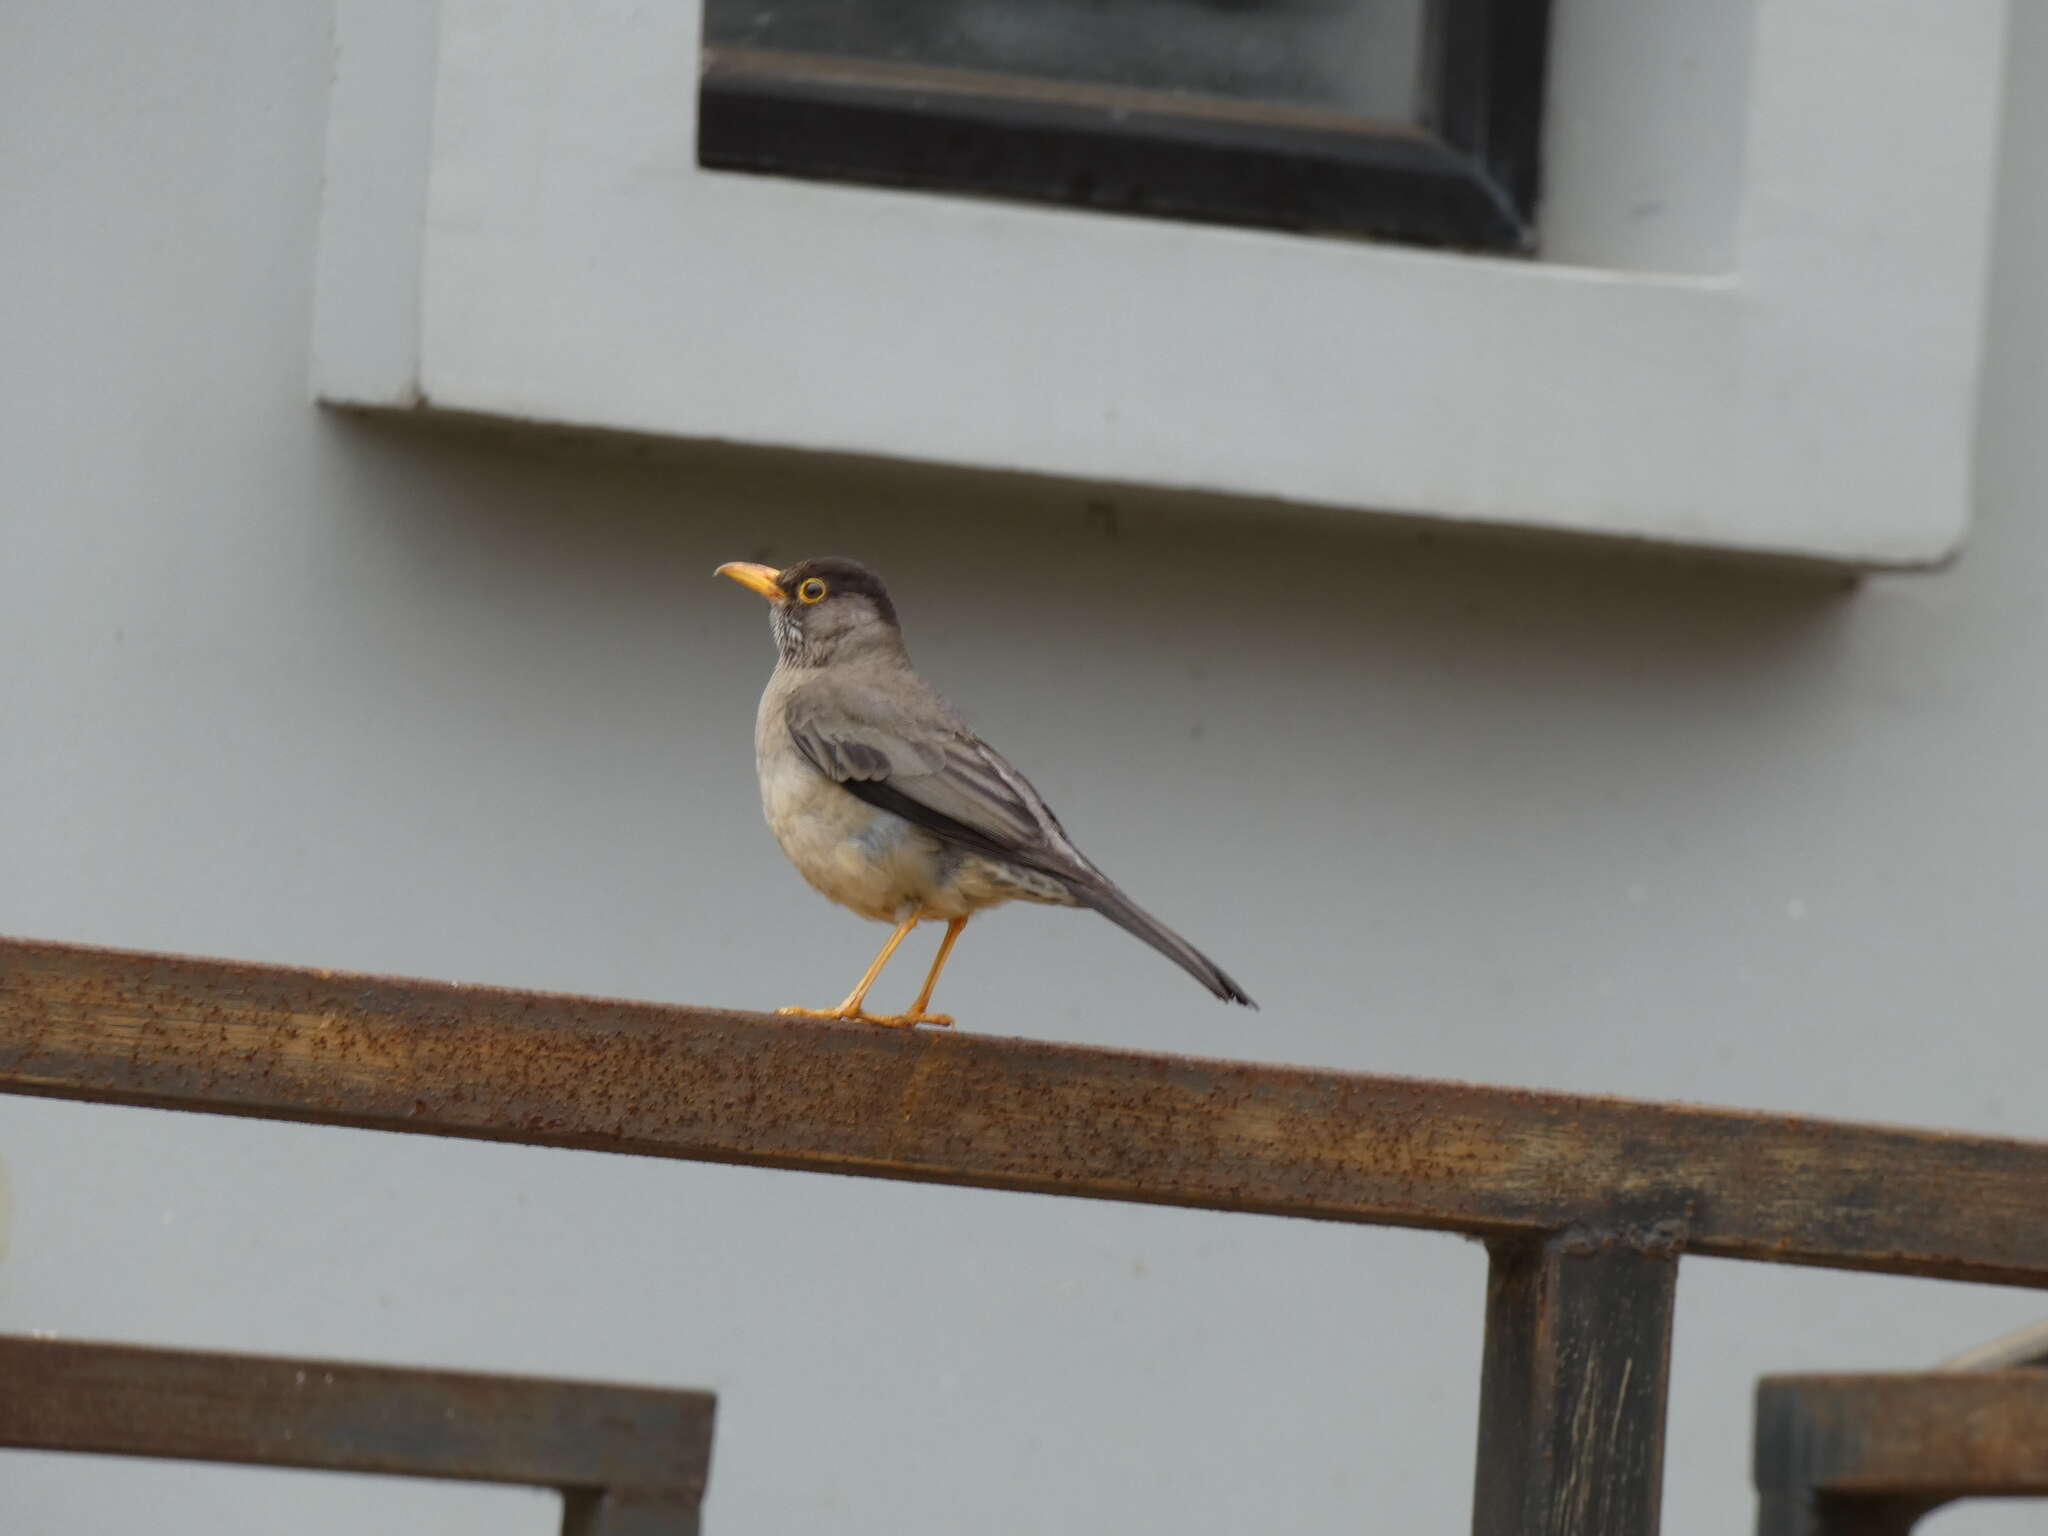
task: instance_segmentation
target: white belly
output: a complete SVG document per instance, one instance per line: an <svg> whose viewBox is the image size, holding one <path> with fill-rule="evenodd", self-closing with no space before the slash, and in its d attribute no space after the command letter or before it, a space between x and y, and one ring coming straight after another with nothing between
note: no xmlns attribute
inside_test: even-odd
<svg viewBox="0 0 2048 1536"><path fill-rule="evenodd" d="M790 751L760 764L764 815L781 848L809 884L834 902L875 920L896 922L917 906L933 909L936 917L950 904L940 890L947 861L937 841L899 816L865 804Z"/></svg>

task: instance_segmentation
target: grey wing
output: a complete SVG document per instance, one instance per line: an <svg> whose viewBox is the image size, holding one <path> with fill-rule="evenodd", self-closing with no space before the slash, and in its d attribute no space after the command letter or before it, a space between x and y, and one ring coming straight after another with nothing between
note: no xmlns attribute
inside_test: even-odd
<svg viewBox="0 0 2048 1536"><path fill-rule="evenodd" d="M1027 779L977 737L936 695L921 687L864 688L841 682L829 688L801 691L792 697L785 715L792 740L808 762L864 801L893 812L943 838L1067 879L1096 880L1100 875L1074 847Z"/></svg>
<svg viewBox="0 0 2048 1536"><path fill-rule="evenodd" d="M842 677L792 694L784 714L793 742L809 763L870 805L892 812L942 838L1057 878L1077 903L1093 908L1179 964L1219 998L1256 1007L1241 987L1201 952L1134 904L1078 851L1028 781L973 733L915 674L864 685Z"/></svg>

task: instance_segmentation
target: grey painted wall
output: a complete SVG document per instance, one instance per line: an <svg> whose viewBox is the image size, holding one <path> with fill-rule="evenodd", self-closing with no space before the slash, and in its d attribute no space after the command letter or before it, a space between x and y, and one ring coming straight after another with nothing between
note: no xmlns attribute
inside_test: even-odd
<svg viewBox="0 0 2048 1536"><path fill-rule="evenodd" d="M1228 1011L1104 922L1071 912L1005 911L969 931L941 1002L982 1030L2042 1135L2041 933L2048 910L2048 603L2048 407L2048 10L2020 8L1975 536L1957 569L1860 588L1723 564L943 475L358 423L309 408L303 386L326 61L322 5L90 3L0 18L0 932L655 998L755 1006L837 997L880 935L804 891L757 824L749 720L770 656L756 600L707 574L720 559L856 552L892 578L918 657L1040 785L1095 857L1247 982L1265 1011ZM1456 1240L0 1099L1 1329L705 1385L723 1396L710 1528L721 1533L1453 1530L1467 1519L1483 1258ZM1749 1385L1762 1369L1917 1365L2039 1315L2027 1294L1694 1262L1681 1293L1667 1529L1682 1536L1744 1527ZM7 1455L0 1459L0 1526L11 1532L545 1532L554 1515L542 1495ZM2037 1528L2012 1510L1944 1516L1946 1533Z"/></svg>

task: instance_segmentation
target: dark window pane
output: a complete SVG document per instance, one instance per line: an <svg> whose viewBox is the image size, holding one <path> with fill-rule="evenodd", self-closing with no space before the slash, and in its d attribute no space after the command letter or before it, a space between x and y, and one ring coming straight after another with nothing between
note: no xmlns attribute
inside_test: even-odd
<svg viewBox="0 0 2048 1536"><path fill-rule="evenodd" d="M1532 250L1549 0L708 0L697 153L703 164L720 169L993 195L1124 212L1512 251Z"/></svg>
<svg viewBox="0 0 2048 1536"><path fill-rule="evenodd" d="M708 0L705 35L713 46L770 49L980 70L1014 76L1318 107L1364 117L1413 121L1419 114L1425 0L884 0Z"/></svg>

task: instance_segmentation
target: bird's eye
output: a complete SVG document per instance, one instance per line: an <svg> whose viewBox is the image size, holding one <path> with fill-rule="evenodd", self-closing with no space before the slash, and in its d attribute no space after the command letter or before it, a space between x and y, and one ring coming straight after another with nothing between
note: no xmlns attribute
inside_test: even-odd
<svg viewBox="0 0 2048 1536"><path fill-rule="evenodd" d="M804 604L814 604L823 600L827 594L827 585L823 580L813 577L802 582L797 589L797 595Z"/></svg>

